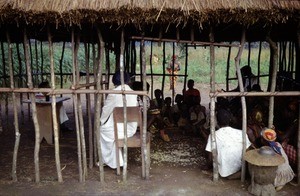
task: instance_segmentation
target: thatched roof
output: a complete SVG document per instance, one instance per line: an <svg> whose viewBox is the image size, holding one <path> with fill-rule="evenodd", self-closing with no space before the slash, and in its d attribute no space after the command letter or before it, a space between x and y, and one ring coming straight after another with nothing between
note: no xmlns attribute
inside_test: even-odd
<svg viewBox="0 0 300 196"><path fill-rule="evenodd" d="M230 29L240 31L241 27L260 28L267 30L268 27L282 28L286 30L291 28L295 29L299 23L300 13L300 1L296 0L114 0L29 0L0 0L0 24L5 25L14 25L43 26L46 24L50 24L57 29L62 28L68 28L74 25L81 27L93 25L112 25L118 28L124 26L128 28L133 28L131 32L142 30L148 32L158 28L163 28L163 31L172 34L167 36L174 36L174 29L178 28L186 30L192 27L198 29L202 32L209 26L221 28L235 27ZM231 35L226 36L226 32L224 32L224 37L219 40L232 40ZM252 38L259 40L259 35L257 38ZM159 33L154 32L155 36ZM281 38L281 35L276 36Z"/></svg>

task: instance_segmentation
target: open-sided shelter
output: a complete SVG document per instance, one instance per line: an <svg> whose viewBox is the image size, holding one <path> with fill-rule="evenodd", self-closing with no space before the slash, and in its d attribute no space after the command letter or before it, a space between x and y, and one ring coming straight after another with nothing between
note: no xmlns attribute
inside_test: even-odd
<svg viewBox="0 0 300 196"><path fill-rule="evenodd" d="M273 95L282 96L299 96L299 90L288 92L275 92L275 83L278 69L292 72L291 78L296 84L300 82L300 55L299 51L300 39L300 2L296 0L188 0L92 0L66 0L62 1L34 0L0 0L0 40L2 45L1 84L0 92L11 94L14 102L18 93L29 93L33 100L35 92L47 92L54 96L60 94L73 94L75 110L78 114L78 149L79 159L83 158L83 171L80 164L80 181L84 181L84 171L86 167L86 159L84 139L79 137L83 132L82 115L80 101L76 99L78 94L96 94L99 101L95 111L95 120L100 114L101 94L112 93L101 85L108 82L109 71L109 58L105 57L105 51L114 51L116 58L116 67L135 73L136 54L140 55L142 67L140 73L145 83L145 62L144 41L165 42L176 42L208 46L211 52L211 114L213 123L214 111L214 97L219 96L269 96L272 101ZM245 42L267 41L270 45L272 55L270 63L270 82L269 92L254 94L241 92L235 93L216 93L214 85L214 46L234 46L240 49L236 59L236 67L239 71L238 61ZM57 89L55 85L57 83L55 75L62 76L62 69L65 65L60 61L60 70L55 70L53 58L53 45L57 42L68 43L72 51L72 87ZM49 59L48 76L51 80L51 89L36 89L35 79L40 75L46 74L41 66L32 67L33 62L31 46L35 42L46 43L49 48ZM80 84L80 71L78 67L78 49L81 43L95 47L93 57L85 57L87 62L92 59L94 82L89 81L85 84ZM16 172L19 135L17 118L15 118L16 142L14 156L12 176L16 180ZM293 51L291 57L287 60L278 55L281 46L286 48L286 43L291 43L290 51ZM36 181L39 182L38 158L39 154L39 143L36 142L35 151ZM130 47L134 41L138 41L142 44L140 53L130 51ZM62 181L60 169L59 154L56 153L58 181ZM22 48L23 56L13 57L12 45L18 53ZM55 144L56 152L59 150L57 129L53 129L56 137ZM292 64L291 69L281 64L287 61ZM99 129L99 123L97 120L94 125L94 131ZM137 94L146 95L146 91L136 92ZM270 114L274 106L270 100ZM8 44L7 51L4 53L4 44ZM18 108L14 107L14 112L17 116ZM32 103L33 115L36 107ZM268 122L272 125L272 114ZM236 45L231 45L231 42L240 42ZM42 52L36 44L36 51ZM100 167L100 174L103 175L103 168ZM40 130L35 125L37 135ZM239 82L241 76L238 70ZM210 130L214 133L213 125ZM36 122L36 115L32 116ZM53 116L57 115L53 110ZM213 179L217 179L216 174Z"/></svg>

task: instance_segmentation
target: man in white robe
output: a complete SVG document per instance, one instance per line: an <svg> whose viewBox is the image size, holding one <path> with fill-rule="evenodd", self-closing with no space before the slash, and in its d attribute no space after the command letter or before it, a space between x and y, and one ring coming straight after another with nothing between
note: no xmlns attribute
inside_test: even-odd
<svg viewBox="0 0 300 196"><path fill-rule="evenodd" d="M243 145L243 141L242 130L235 129L229 126L231 115L227 110L221 109L217 114L217 119L219 124L221 128L215 132L216 136L216 146L217 150L218 168L219 174L223 177L227 177L237 172L241 169L241 165ZM211 145L211 133L208 138L207 144L205 150L209 152L213 151L212 150ZM251 144L246 134L246 148L248 148Z"/></svg>
<svg viewBox="0 0 300 196"><path fill-rule="evenodd" d="M123 99L122 94L109 94L105 100L100 119L101 126L100 127L100 140L102 155L102 159L103 163L114 169L117 167L116 153L115 144L114 130L113 109L116 107L123 107ZM127 107L132 106L138 106L137 95L126 95L126 99ZM127 123L127 136L129 137L133 136L136 132L137 128L137 123L132 123ZM113 82L116 87L114 90L122 90L121 85L120 72L116 72L113 78ZM118 123L118 134L119 138L124 138L124 132L123 123ZM127 91L133 91L127 84L129 81L129 75L126 73L124 73L124 77L125 89ZM123 157L120 149L120 166L123 166Z"/></svg>

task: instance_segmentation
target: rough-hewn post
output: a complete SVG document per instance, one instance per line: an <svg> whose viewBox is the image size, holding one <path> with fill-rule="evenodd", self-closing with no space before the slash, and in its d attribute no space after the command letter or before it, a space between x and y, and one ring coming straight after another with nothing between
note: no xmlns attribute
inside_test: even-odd
<svg viewBox="0 0 300 196"><path fill-rule="evenodd" d="M165 73L166 67L165 69L166 59L166 51L164 50L166 50L165 46L165 42L163 42L163 61L162 62L163 66L162 64L163 68L163 74L162 85L161 89L163 93L164 92L165 80Z"/></svg>
<svg viewBox="0 0 300 196"><path fill-rule="evenodd" d="M55 155L56 166L58 179L58 182L63 182L62 173L61 174L60 155L59 141L58 124L57 118L56 101L56 95L52 95L51 98L52 114L52 118L54 135ZM50 30L50 27L48 26L48 33L49 53L50 64L51 76L51 89L54 90L55 90L55 79L54 60L53 47L52 38Z"/></svg>
<svg viewBox="0 0 300 196"><path fill-rule="evenodd" d="M89 168L91 169L93 166L93 132L92 123L91 106L91 98L90 94L86 94L86 104L88 121L88 125L89 141ZM89 84L90 82L90 73L89 68L90 50L89 43L88 45L85 41L84 45L85 51L85 56L86 74L86 84ZM87 89L91 88L88 85Z"/></svg>
<svg viewBox="0 0 300 196"><path fill-rule="evenodd" d="M82 163L82 159L81 154L82 156L81 149L81 144L79 128L78 110L77 103L78 102L76 93L72 95L73 99L74 113L76 129L77 148L78 161L79 177L79 181L82 182L83 180ZM75 35L74 28L72 28L72 39L71 37L72 43L72 67L73 85L75 88L76 84L76 72L75 67L76 69L77 48L80 47L76 45L75 40Z"/></svg>
<svg viewBox="0 0 300 196"><path fill-rule="evenodd" d="M278 48L276 43L268 36L267 35L266 40L269 43L271 51L272 51L273 55L271 61L272 59L272 67L271 83L270 92L275 92L276 84L277 73L278 65ZM269 110L268 127L272 127L273 123L274 111L274 96L272 96L270 97L269 106Z"/></svg>
<svg viewBox="0 0 300 196"><path fill-rule="evenodd" d="M123 168L123 181L126 182L127 180L127 165L128 157L127 138L127 106L126 95L122 93L124 112L124 140L123 155L124 159ZM122 91L125 91L124 80L124 41L124 29L122 29L120 42L120 55L119 57L121 77L121 87Z"/></svg>
<svg viewBox="0 0 300 196"><path fill-rule="evenodd" d="M227 61L226 76L226 91L229 91L229 76L230 64L231 52L231 48L233 47L229 46L228 51Z"/></svg>
<svg viewBox="0 0 300 196"><path fill-rule="evenodd" d="M79 129L81 144L81 149L83 165L83 181L85 181L85 179L88 173L87 172L87 167L86 148L84 131L84 127L83 116L81 98L81 94L77 94L77 111L76 115L78 115L79 125ZM77 35L76 43L75 56L75 67L76 77L75 81L76 85L79 85L80 79L80 74L78 62L78 52L80 44L80 37L81 36Z"/></svg>
<svg viewBox="0 0 300 196"><path fill-rule="evenodd" d="M297 42L295 43L296 51L296 76L295 78L298 83L300 80L300 47L300 23L298 23L297 32ZM297 168L298 174L297 172L298 180L298 187L300 184L300 104L299 102L299 107L298 124L298 146L297 153L298 161Z"/></svg>
<svg viewBox="0 0 300 196"><path fill-rule="evenodd" d="M100 182L104 182L104 170L102 162L102 154L100 140L100 115L101 111L102 95L98 93L97 92L95 102L96 102L95 106L94 123L94 129L96 137L96 140L98 155L100 179ZM97 70L96 85L96 89L99 90L101 89L102 75L102 61L104 48L104 44L103 40L102 35L98 27L97 28L97 33L99 41L99 47L98 49L99 53L99 57Z"/></svg>
<svg viewBox="0 0 300 196"><path fill-rule="evenodd" d="M13 104L14 118L15 136L15 142L13 154L12 169L12 177L13 181L17 181L17 173L16 175L17 162L18 152L20 140L20 134L19 129L18 114L17 105L15 104ZM8 46L8 63L9 67L10 83L10 87L13 91L14 87L14 78L12 62L12 48L9 33L10 32L6 31L7 42ZM16 96L14 92L12 92L12 99L13 103L16 103Z"/></svg>
<svg viewBox="0 0 300 196"><path fill-rule="evenodd" d="M34 154L35 174L35 179L36 183L39 183L40 181L39 160L40 144L40 129L38 123L36 107L36 102L35 95L34 93L30 93L31 104L32 112L32 116L34 124L35 132L35 143ZM27 32L25 27L24 29L23 35L24 37L24 46L25 62L27 70L28 83L28 87L29 89L33 89L31 66L30 64L29 57L28 49L29 41L27 37Z"/></svg>
<svg viewBox="0 0 300 196"><path fill-rule="evenodd" d="M219 178L218 171L218 161L216 145L215 124L216 126L215 117L215 97L211 97L210 100L210 122L211 144L212 153L213 161L213 181L217 182ZM210 85L211 93L215 93L215 51L214 46L212 43L210 46ZM212 27L211 27L209 35L210 42L213 43L214 41L214 33Z"/></svg>
<svg viewBox="0 0 300 196"><path fill-rule="evenodd" d="M59 61L60 76L60 85L62 89L63 87L63 75L64 75L62 67L63 67L63 63L65 48L65 40L63 43L61 57Z"/></svg>
<svg viewBox="0 0 300 196"><path fill-rule="evenodd" d="M23 87L23 82L22 77L23 79L22 70L22 61L20 53L20 49L19 44L16 44L17 53L18 63L18 78L19 76L18 84L18 88ZM21 116L21 122L23 125L24 121L24 109L22 99L23 101L23 93L20 93L20 100Z"/></svg>
<svg viewBox="0 0 300 196"><path fill-rule="evenodd" d="M142 156L143 156L142 161L144 161L145 162L141 165L145 167L142 168L142 177L145 177L145 179L149 179L149 169L148 171L150 161L147 161L151 158L147 156L148 154L146 145L147 133L147 112L143 112L143 128L144 129L140 130L142 134L142 151L143 149ZM143 78L142 76L143 87L143 91L146 91L147 93L146 73L146 61L145 48L145 44L144 40L141 40L141 51L142 57L141 55L142 63L142 72ZM143 96L143 111L146 111L147 105L147 103L146 96Z"/></svg>
<svg viewBox="0 0 300 196"><path fill-rule="evenodd" d="M247 111L245 95L241 97L242 111L242 120L243 120L242 124L242 128L243 146L242 156L241 169L241 181L244 182L245 180L245 164L244 155L246 151L246 139L247 121ZM238 76L238 80L239 88L240 92L244 92L244 85L242 79L242 77L239 64L240 60L243 50L245 44L246 34L246 30L244 29L242 33L241 43L239 48L237 56L235 58L235 63L236 71Z"/></svg>

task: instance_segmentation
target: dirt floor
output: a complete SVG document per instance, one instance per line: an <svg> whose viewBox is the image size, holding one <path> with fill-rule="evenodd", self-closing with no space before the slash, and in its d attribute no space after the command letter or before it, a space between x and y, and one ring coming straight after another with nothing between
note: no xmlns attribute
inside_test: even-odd
<svg viewBox="0 0 300 196"><path fill-rule="evenodd" d="M99 167L94 167L88 170L88 174L84 183L79 182L77 154L77 148L76 135L75 131L61 133L60 144L60 157L62 169L63 183L57 182L57 177L54 153L54 146L47 144L44 140L41 144L39 161L40 163L40 183L35 183L34 160L34 132L31 117L25 116L24 120L20 119L20 126L21 138L17 164L17 172L18 182L12 182L11 178L12 158L15 140L13 124L13 118L10 111L8 118L3 117L3 131L0 132L0 195L250 195L247 190L250 180L248 176L243 184L240 179L232 180L221 178L216 182L212 182L212 170L203 170L206 163L206 158L204 149L206 141L197 135L190 133L183 134L182 130L175 128L167 129L171 139L171 142L163 142L158 135L154 135L151 144L151 159L150 180L141 180L140 149L129 149L128 172L128 178L126 183L122 180L122 176L117 176L116 171L105 166L104 173L105 182L100 182ZM300 188L289 184L276 194L278 195L300 195ZM70 100L66 105L68 114L70 119L74 119L72 108L72 101ZM74 129L74 124L71 120L68 125Z"/></svg>

